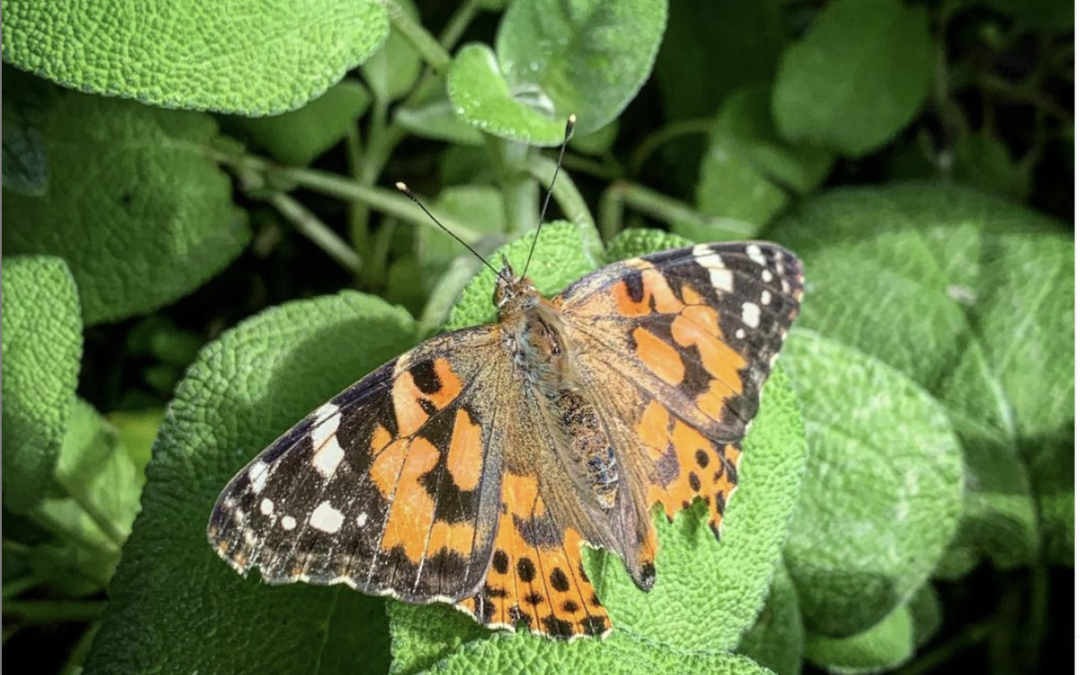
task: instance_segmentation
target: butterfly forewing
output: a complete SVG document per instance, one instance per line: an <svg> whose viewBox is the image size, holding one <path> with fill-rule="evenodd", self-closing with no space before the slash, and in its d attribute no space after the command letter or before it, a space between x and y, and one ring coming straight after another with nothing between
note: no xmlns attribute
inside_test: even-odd
<svg viewBox="0 0 1080 675"><path fill-rule="evenodd" d="M487 408L476 403L491 393L484 391L484 370L499 362L490 358L494 344L489 326L437 337L377 370L308 416L243 469L222 493L211 516L208 536L219 553L241 573L256 567L268 583L307 582L321 584L343 583L365 592L390 595L413 602L454 601L474 593L487 571L497 517L501 454L486 452L491 426ZM456 356L452 370L447 356L469 354L467 362Z"/></svg>

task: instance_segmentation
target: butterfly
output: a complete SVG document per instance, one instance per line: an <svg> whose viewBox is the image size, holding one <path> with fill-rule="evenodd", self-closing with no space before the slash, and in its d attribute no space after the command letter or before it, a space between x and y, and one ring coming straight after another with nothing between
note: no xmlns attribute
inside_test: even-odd
<svg viewBox="0 0 1080 675"><path fill-rule="evenodd" d="M345 584L357 590L417 604L450 603L487 627L513 629L522 622L535 634L562 639L608 635L612 624L582 565L582 544L615 551L638 588L650 590L656 579L657 535L649 512L659 503L669 519L698 499L705 501L710 529L719 537L726 506L737 486L741 442L758 409L760 391L799 309L803 288L803 265L789 250L766 242L699 244L618 262L588 274L548 301L504 258L494 286L498 322L437 335L377 369L308 415L244 467L221 493L208 524L208 538L219 555L241 574L257 567L266 583Z"/></svg>

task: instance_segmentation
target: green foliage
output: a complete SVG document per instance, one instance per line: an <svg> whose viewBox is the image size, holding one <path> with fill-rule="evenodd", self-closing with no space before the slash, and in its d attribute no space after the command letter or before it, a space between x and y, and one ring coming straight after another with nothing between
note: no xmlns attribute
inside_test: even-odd
<svg viewBox="0 0 1080 675"><path fill-rule="evenodd" d="M826 8L803 39L787 49L782 59L773 98L773 110L779 130L788 139L827 148L849 156L860 156L878 148L900 131L914 116L929 92L933 71L933 46L924 9L904 7L899 0L839 0ZM832 80L840 80L845 86L821 86Z"/></svg>
<svg viewBox="0 0 1080 675"><path fill-rule="evenodd" d="M194 0L173 1L150 8L130 0L106 0L90 3L39 3L34 0L4 0L3 60L62 85L88 92L130 98L165 107L259 115L283 112L300 106L325 91L349 69L361 63L381 46L387 35L387 20L382 6L366 0L324 0L298 3L285 0L236 2L223 12Z"/></svg>
<svg viewBox="0 0 1080 675"><path fill-rule="evenodd" d="M93 324L150 312L196 289L239 255L250 239L245 215L232 200L230 180L207 155L218 129L212 118L204 114L164 111L131 102L67 92L55 92L39 121L50 169L49 193L38 197L7 193L4 200L6 253L47 254L63 258L77 282L84 322Z"/></svg>
<svg viewBox="0 0 1080 675"><path fill-rule="evenodd" d="M5 656L16 660L48 650L87 672L699 672L796 674L810 668L837 673L977 669L989 661L1000 674L1049 671L1073 641L1059 592L1075 561L1075 320L1073 207L1072 8L1061 0L956 2L711 0L399 2L233 2L228 11L187 0L151 8L125 0L79 3L4 0L4 378ZM490 632L446 605L415 607L338 588L272 587L233 574L205 543L205 526L214 499L236 470L313 407L437 330L493 321L491 262L524 267L556 155L570 113L578 119L527 273L548 296L606 263L697 242L767 237L793 249L806 264L805 306L764 395L718 543L703 525L700 504L669 521L654 512L661 543L654 590L637 591L614 554L587 550L586 566L615 625L610 639L555 643L518 632ZM404 180L470 252L391 186Z"/></svg>
<svg viewBox="0 0 1080 675"><path fill-rule="evenodd" d="M206 542L205 525L219 490L241 465L301 417L353 381L410 346L415 338L415 324L407 313L376 298L352 291L337 295L295 302L265 311L222 335L202 351L177 389L156 443L143 496L143 509L111 587L109 609L87 665L87 672L106 672L117 662L139 671L182 666L215 672L237 672L259 657L270 672L294 672L317 662L332 670L355 660L355 644L365 644L376 653L386 650L386 628L381 602L343 589L288 588L269 593L254 579L243 581L219 561ZM206 630L210 617L228 630ZM148 624L158 628L150 634L143 630Z"/></svg>
<svg viewBox="0 0 1080 675"><path fill-rule="evenodd" d="M280 163L302 166L307 165L327 150L339 144L368 108L372 97L364 87L357 82L347 80L334 85L327 92L300 109L275 116L258 118L228 117L222 119L223 127L229 132L249 141L251 145L264 150Z"/></svg>
<svg viewBox="0 0 1080 675"><path fill-rule="evenodd" d="M469 44L456 55L447 86L458 115L478 128L504 138L539 145L555 145L563 139L563 124L558 120L572 113L577 115L580 133L587 134L611 123L641 87L650 70L662 37L666 16L666 4L657 0L636 0L614 3L592 0L566 4L544 1L511 3L498 32L495 52L483 45Z"/></svg>
<svg viewBox="0 0 1080 675"><path fill-rule="evenodd" d="M59 258L43 256L8 257L3 266L3 378L3 441L7 451L3 453L3 506L16 511L26 511L37 501L49 485L74 400L80 359L82 355L82 330L76 286L67 265Z"/></svg>

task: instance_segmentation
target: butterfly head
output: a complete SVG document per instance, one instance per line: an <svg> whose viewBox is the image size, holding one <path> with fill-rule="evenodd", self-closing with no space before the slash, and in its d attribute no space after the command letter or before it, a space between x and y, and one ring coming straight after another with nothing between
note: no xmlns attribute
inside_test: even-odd
<svg viewBox="0 0 1080 675"><path fill-rule="evenodd" d="M539 294L531 279L515 273L505 254L502 258L502 267L497 276L493 298L493 302L501 313L512 311L521 311L535 305L539 302Z"/></svg>

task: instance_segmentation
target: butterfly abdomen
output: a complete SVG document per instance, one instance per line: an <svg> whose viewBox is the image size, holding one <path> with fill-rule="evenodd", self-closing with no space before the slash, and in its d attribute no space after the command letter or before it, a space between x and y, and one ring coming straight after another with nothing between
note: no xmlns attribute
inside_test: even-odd
<svg viewBox="0 0 1080 675"><path fill-rule="evenodd" d="M576 391L563 390L551 401L567 441L570 458L579 469L597 503L605 510L611 509L614 504L618 487L619 476L615 453L595 407Z"/></svg>

